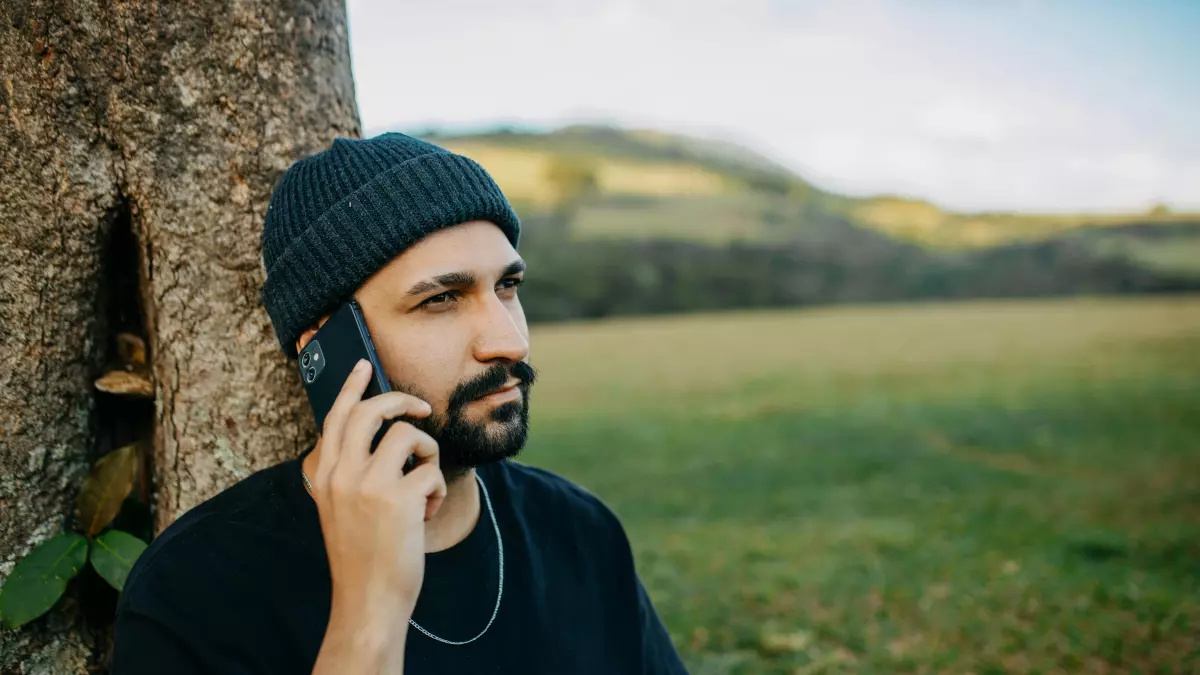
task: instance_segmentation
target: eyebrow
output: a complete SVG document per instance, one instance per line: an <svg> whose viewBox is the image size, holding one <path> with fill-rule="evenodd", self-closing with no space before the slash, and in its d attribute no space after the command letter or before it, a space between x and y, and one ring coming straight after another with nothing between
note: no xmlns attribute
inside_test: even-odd
<svg viewBox="0 0 1200 675"><path fill-rule="evenodd" d="M478 279L474 274L468 271L456 271L435 276L430 279L421 281L415 284L407 291L407 295L412 296L422 295L443 288L468 287L477 283ZM503 278L524 272L527 264L521 259L516 259L508 264L502 271L500 276Z"/></svg>

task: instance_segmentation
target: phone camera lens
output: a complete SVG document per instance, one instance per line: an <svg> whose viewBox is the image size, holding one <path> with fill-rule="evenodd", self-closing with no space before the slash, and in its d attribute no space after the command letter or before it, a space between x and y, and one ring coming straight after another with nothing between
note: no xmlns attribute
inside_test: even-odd
<svg viewBox="0 0 1200 675"><path fill-rule="evenodd" d="M307 368L311 362L311 355L309 352L305 352L302 357L302 365Z"/></svg>
<svg viewBox="0 0 1200 675"><path fill-rule="evenodd" d="M308 368L306 372L306 382L311 383L315 380L316 372L315 368Z"/></svg>

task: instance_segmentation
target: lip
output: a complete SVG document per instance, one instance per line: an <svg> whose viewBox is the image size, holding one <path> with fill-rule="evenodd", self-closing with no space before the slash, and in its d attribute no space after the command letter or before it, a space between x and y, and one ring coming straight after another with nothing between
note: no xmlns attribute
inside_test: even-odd
<svg viewBox="0 0 1200 675"><path fill-rule="evenodd" d="M507 385L491 393L477 399L478 401L492 403L502 403L521 399L521 394L518 381Z"/></svg>

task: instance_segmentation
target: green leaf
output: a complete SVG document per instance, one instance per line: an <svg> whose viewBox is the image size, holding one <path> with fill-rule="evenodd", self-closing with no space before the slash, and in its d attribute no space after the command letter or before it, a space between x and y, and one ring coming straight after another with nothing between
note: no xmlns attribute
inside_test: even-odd
<svg viewBox="0 0 1200 675"><path fill-rule="evenodd" d="M40 616L50 610L65 591L68 581L75 576L86 562L88 548L86 539L75 533L62 533L40 544L15 566L0 592L0 614L6 627L16 628Z"/></svg>
<svg viewBox="0 0 1200 675"><path fill-rule="evenodd" d="M148 545L131 534L118 530L109 530L91 542L90 560L96 571L118 591L122 591L129 573L137 559Z"/></svg>
<svg viewBox="0 0 1200 675"><path fill-rule="evenodd" d="M136 446L131 444L114 450L98 460L81 488L77 503L77 516L80 527L89 539L93 537L116 517L124 500L131 492L136 474L138 457Z"/></svg>

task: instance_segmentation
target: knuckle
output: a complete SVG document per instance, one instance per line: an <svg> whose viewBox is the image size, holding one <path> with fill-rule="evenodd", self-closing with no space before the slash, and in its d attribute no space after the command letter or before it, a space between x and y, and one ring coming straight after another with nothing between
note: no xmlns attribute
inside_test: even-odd
<svg viewBox="0 0 1200 675"><path fill-rule="evenodd" d="M386 404L389 409L394 409L415 412L422 410L425 405L423 400L405 392L393 391L378 397Z"/></svg>
<svg viewBox="0 0 1200 675"><path fill-rule="evenodd" d="M412 502L412 498L408 491L396 489L393 485L391 489L380 489L371 495L374 501L378 504L380 508L393 512L401 512L408 508Z"/></svg>
<svg viewBox="0 0 1200 675"><path fill-rule="evenodd" d="M380 406L384 395L379 395L359 401L355 405L355 407L362 410L361 414L373 414Z"/></svg>
<svg viewBox="0 0 1200 675"><path fill-rule="evenodd" d="M347 425L355 423L361 415L361 403L357 403L349 406L345 414L345 421Z"/></svg>
<svg viewBox="0 0 1200 675"><path fill-rule="evenodd" d="M360 421L371 416L371 399L366 399L368 400L356 402L353 407L350 407L350 417Z"/></svg>
<svg viewBox="0 0 1200 675"><path fill-rule="evenodd" d="M360 427L369 424L378 420L379 416L376 412L370 405L370 400L354 404L347 418L347 426L354 428Z"/></svg>
<svg viewBox="0 0 1200 675"><path fill-rule="evenodd" d="M364 481L362 492L363 495L381 503L390 503L394 496L395 490L388 487L382 481L368 480Z"/></svg>
<svg viewBox="0 0 1200 675"><path fill-rule="evenodd" d="M410 398L410 397L407 393L399 391L390 391L379 396L378 399L385 402L392 403L403 402Z"/></svg>
<svg viewBox="0 0 1200 675"><path fill-rule="evenodd" d="M330 477L328 485L331 494L340 497L346 497L356 495L360 490L360 484L347 476L336 474Z"/></svg>
<svg viewBox="0 0 1200 675"><path fill-rule="evenodd" d="M380 499L392 510L402 510L408 506L412 501L411 497L401 490L390 490L380 495Z"/></svg>
<svg viewBox="0 0 1200 675"><path fill-rule="evenodd" d="M436 440L427 433L422 430L413 427L411 442L420 455L425 456L432 456L438 452L438 445Z"/></svg>
<svg viewBox="0 0 1200 675"><path fill-rule="evenodd" d="M405 403L405 404L419 401L420 399L408 393L399 391L388 392L388 396L394 401L398 403Z"/></svg>
<svg viewBox="0 0 1200 675"><path fill-rule="evenodd" d="M430 463L426 463L419 466L417 470L421 472L421 481L429 484L435 486L440 483L444 485L444 478L438 466Z"/></svg>
<svg viewBox="0 0 1200 675"><path fill-rule="evenodd" d="M338 434L338 430L345 420L348 412L344 409L340 409L335 406L327 413L321 427L321 434L320 443L325 443L327 438L335 438Z"/></svg>
<svg viewBox="0 0 1200 675"><path fill-rule="evenodd" d="M411 424L403 420L396 419L392 421L391 425L385 435L385 439L389 439L393 442L401 442L410 438L413 433L417 431Z"/></svg>

